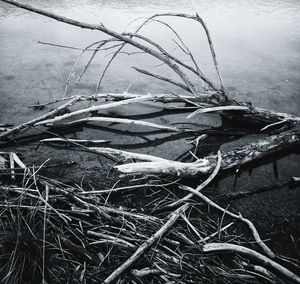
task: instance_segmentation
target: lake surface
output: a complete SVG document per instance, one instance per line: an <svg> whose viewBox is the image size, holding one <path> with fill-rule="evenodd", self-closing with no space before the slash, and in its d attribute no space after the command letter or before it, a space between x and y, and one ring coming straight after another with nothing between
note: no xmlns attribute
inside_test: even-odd
<svg viewBox="0 0 300 284"><path fill-rule="evenodd" d="M33 1L22 1L77 20L96 24L101 22L106 26L117 31L133 31L144 18L156 13L169 12L198 13L207 24L213 39L221 72L228 95L240 100L251 101L259 106L299 116L300 104L300 5L298 0L274 1L261 0L251 1L227 1L223 0L211 1L198 0L168 1L101 1L97 0L57 1ZM83 48L92 43L105 37L102 33L91 31L84 31L5 4L0 2L0 123L15 123L24 122L41 114L31 111L27 106L36 103L48 102L62 97L69 73L80 52L75 50L61 48L39 44L38 41ZM131 66L146 68L154 72L178 79L171 71L146 55L130 55L122 54L114 61L101 87L101 92L121 92L126 91L145 93L149 92L156 93L179 92L179 89L162 82L141 75L132 70ZM266 229L271 234L275 235L281 230L287 230L285 245L291 247L288 233L295 234L295 224L299 224L299 196L297 192L286 189L273 194L267 193L261 194L259 199L253 198L243 199L237 206L244 214L265 225L273 226L273 230ZM200 26L188 20L165 19L173 24L195 55L203 72L217 83L205 36ZM292 176L299 176L299 156L293 155L278 161L279 179L275 178L272 165L267 165L253 171L252 177L243 173L237 184L237 189L250 189L259 185L270 185L274 182L287 180ZM99 161L91 156L85 157L74 154L48 150L44 147L36 151L34 146L18 148L27 163L42 163L50 156L55 160L71 158L81 164L77 176L89 176L87 170L96 169L105 176L105 170L99 168ZM110 55L110 50L98 55L77 87L72 89L72 94L90 94L94 92L100 75ZM151 23L143 29L144 34L157 41L177 55L184 57L176 47L168 30L157 23ZM143 151L169 158L180 155L181 150L176 141L157 148ZM72 79L74 83L90 53L83 57ZM234 180L229 179L222 182L224 189L232 190ZM117 139L114 135L99 132L97 139ZM64 173L71 179L73 172L66 169ZM285 216L289 216L290 223L286 225ZM118 143L131 143L121 138ZM204 117L202 123L211 122Z"/></svg>
<svg viewBox="0 0 300 284"><path fill-rule="evenodd" d="M300 12L299 1L268 1L264 0L248 1L168 1L54 1L23 1L71 18L92 23L104 23L107 27L120 31L133 31L143 18L155 13L168 12L199 13L207 24L213 39L224 83L231 95L243 100L251 100L258 105L276 110L297 114L300 107ZM84 31L5 4L0 3L0 61L1 103L10 109L15 100L34 99L41 100L62 95L64 84L71 68L79 53L71 50L42 45L36 42L41 41L79 47L83 47L104 37L101 33ZM169 85L147 78L132 71L131 66L148 67L154 72L176 77L171 71L163 67L153 67L158 64L146 56L133 56L121 55L113 65L102 86L102 91L115 91L122 92L130 86L131 91L149 92L147 91L166 92L173 90ZM174 25L194 53L204 73L217 82L215 76L203 31L200 26L188 20L181 20L174 23L174 19L163 18ZM104 65L108 59L109 52L105 52L106 57L99 55L79 87L81 93L94 91ZM170 50L174 49L175 45L167 29L156 23L151 23L143 31L146 35L158 41ZM176 55L182 56L179 51L175 50Z"/></svg>

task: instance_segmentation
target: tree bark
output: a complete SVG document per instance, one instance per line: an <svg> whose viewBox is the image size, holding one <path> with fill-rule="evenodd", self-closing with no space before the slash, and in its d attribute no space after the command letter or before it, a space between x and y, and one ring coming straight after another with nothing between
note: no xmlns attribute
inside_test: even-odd
<svg viewBox="0 0 300 284"><path fill-rule="evenodd" d="M295 146L296 145L300 144L300 129L298 128L292 130L286 131L279 134L273 135L253 143L239 147L227 152L222 153L221 171L239 168L245 165L281 151ZM194 177L202 175L206 175L212 173L216 166L217 162L217 155L211 155L192 163L185 163L174 161L150 162L132 163L116 166L114 167L123 174L165 174L183 177Z"/></svg>

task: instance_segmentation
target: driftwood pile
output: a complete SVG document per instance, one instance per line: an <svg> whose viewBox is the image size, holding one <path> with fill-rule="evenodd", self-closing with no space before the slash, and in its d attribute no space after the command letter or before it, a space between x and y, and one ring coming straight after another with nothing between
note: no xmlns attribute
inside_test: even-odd
<svg viewBox="0 0 300 284"><path fill-rule="evenodd" d="M71 145L74 150L83 150L117 161L113 168L123 178L131 179L135 182L109 189L97 188L90 190L77 185L66 184L40 175L40 168L27 167L15 153L0 152L1 185L0 204L1 211L0 276L2 283L232 283L300 283L300 277L295 273L300 268L296 262L277 256L261 238L253 223L237 212L231 212L226 206L221 206L202 191L218 174L234 170L273 154L299 145L300 139L299 122L300 118L256 107L250 103L237 102L228 96L221 77L211 37L205 24L199 15L173 14L157 14L145 20L135 33L118 33L109 29L102 24L94 25L76 21L14 1L2 1L74 26L103 32L113 38L95 42L84 49L72 69L62 98L38 107L62 103L59 107L35 119L16 126L4 125L0 129L1 149L9 142L21 141L27 130L35 129L42 133L46 131L55 135L38 141L46 145ZM236 133L239 137L248 134L246 126L250 124L257 133L269 134L266 138L224 153L219 152L199 159L194 151L212 131L223 131L213 129L201 130L154 123L149 121L101 115L102 111L145 102L169 112L188 113L187 119L206 113L216 113L229 120L237 120L243 123ZM189 154L189 161L174 161L150 155L126 151L112 147L107 140L78 140L55 134L55 129L62 127L72 129L74 125L100 124L105 123L124 124L127 128L133 125L175 134L193 139L193 145ZM137 68L138 72L164 81L182 88L182 94L134 94L126 92L119 94L97 92L107 70L126 43L154 57L171 68L180 78L180 82ZM219 87L203 74L188 47L172 27L159 18L164 17L178 17L196 21L204 28L219 82ZM78 84L97 53L108 48L114 52L97 85L95 93L89 96L68 96L68 90L72 75L82 54L94 47L92 55L77 79ZM155 20L169 28L176 38L176 44L191 61L189 65L165 50L159 44L140 34L141 28ZM140 208L125 208L118 198L125 192L129 192L142 202ZM195 189L186 183L189 177L197 177L203 181ZM93 106L80 108L81 101L95 102ZM197 78L195 83L190 74Z"/></svg>

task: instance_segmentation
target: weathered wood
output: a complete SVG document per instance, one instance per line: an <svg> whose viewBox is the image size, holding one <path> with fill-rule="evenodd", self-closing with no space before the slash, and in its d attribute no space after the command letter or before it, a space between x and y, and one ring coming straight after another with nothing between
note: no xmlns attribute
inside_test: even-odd
<svg viewBox="0 0 300 284"><path fill-rule="evenodd" d="M279 264L273 260L272 260L265 256L255 251L245 247L238 245L226 243L211 243L203 246L203 251L206 252L210 253L215 252L236 252L236 253L244 255L260 263L266 268L271 270L277 273L278 274L283 276L294 283L300 283L300 277L294 273Z"/></svg>
<svg viewBox="0 0 300 284"><path fill-rule="evenodd" d="M269 155L274 154L280 151L294 146L300 143L300 130L298 127L297 129L291 130L278 134L270 136L262 140L246 145L238 147L230 151L222 153L221 171L238 168L252 162L256 161ZM115 166L117 170L124 174L165 174L183 177L190 177L211 174L216 167L217 155L211 155L192 163L185 163L174 161L152 162L132 163L123 165Z"/></svg>
<svg viewBox="0 0 300 284"><path fill-rule="evenodd" d="M59 113L61 111L65 109L75 103L75 102L79 100L79 97L77 96L73 98L66 103L47 113L39 117L29 121L25 123L23 123L8 130L3 133L0 134L0 139L2 139L15 134L22 130L32 126L41 121L50 117L52 117Z"/></svg>
<svg viewBox="0 0 300 284"><path fill-rule="evenodd" d="M141 245L131 257L129 258L119 267L111 274L107 277L103 283L107 284L112 283L113 283L126 271L142 256L145 252L159 240L161 240L164 235L170 230L177 220L179 218L180 214L182 214L186 211L189 206L188 202L173 212L169 215L168 220L160 229Z"/></svg>
<svg viewBox="0 0 300 284"><path fill-rule="evenodd" d="M220 211L225 215L227 215L246 224L250 230L254 238L256 243L267 256L273 259L275 258L275 254L274 253L262 240L256 228L252 222L248 219L243 217L241 214L242 213L236 214L223 208L211 200L200 192L190 187L186 186L181 186L180 188L184 190L186 190L192 193L198 197L208 205Z"/></svg>

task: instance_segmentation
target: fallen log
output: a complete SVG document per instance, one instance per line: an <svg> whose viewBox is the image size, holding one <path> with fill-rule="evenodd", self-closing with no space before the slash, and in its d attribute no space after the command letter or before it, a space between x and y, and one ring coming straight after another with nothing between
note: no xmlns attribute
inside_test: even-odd
<svg viewBox="0 0 300 284"><path fill-rule="evenodd" d="M294 147L300 143L300 129L298 128L292 130L286 131L276 135L272 135L262 140L246 145L238 147L230 151L222 153L222 160L220 169L221 171L239 168L247 164L258 160L270 155L292 147ZM152 162L130 163L113 167L123 174L129 175L138 174L144 175L145 174L164 174L185 177L192 177L210 174L216 167L217 155L211 155L192 163L185 163L174 161Z"/></svg>

